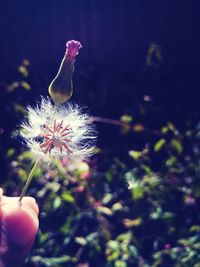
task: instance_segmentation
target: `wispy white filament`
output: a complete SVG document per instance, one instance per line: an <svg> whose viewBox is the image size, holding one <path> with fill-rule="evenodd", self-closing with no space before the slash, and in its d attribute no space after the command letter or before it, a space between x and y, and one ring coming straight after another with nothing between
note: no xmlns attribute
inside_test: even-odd
<svg viewBox="0 0 200 267"><path fill-rule="evenodd" d="M88 115L83 113L80 107L77 105L69 103L64 106L57 107L51 103L50 99L46 98L42 98L36 107L27 107L27 121L22 123L20 132L28 147L31 153L32 153L33 159L38 160L40 157L42 161L47 163L51 163L54 159L66 157L70 161L78 157L82 160L93 154L94 150L94 145L96 137L94 127L90 121ZM63 147L62 152L60 151L60 147L52 145L50 150L48 153L44 153L44 151L40 146L47 140L41 135L47 132L45 125L52 129L55 120L58 124L63 122L62 128L69 127L70 133L66 138L61 141L66 142L71 151L71 153ZM70 138L70 143L66 140Z"/></svg>

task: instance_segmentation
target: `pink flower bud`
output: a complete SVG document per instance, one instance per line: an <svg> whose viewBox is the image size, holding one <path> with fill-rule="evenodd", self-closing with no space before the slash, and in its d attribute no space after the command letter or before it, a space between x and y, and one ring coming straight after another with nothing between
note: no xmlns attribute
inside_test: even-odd
<svg viewBox="0 0 200 267"><path fill-rule="evenodd" d="M66 50L65 57L72 61L73 60L75 60L75 58L78 54L79 50L82 46L80 43L80 42L73 40L69 41L66 44Z"/></svg>
<svg viewBox="0 0 200 267"><path fill-rule="evenodd" d="M65 102L72 96L73 90L73 84L72 77L73 79L74 66L75 58L78 54L79 49L82 47L80 43L80 42L73 40L66 42L66 51L63 59L61 63L60 67L56 76L51 83L48 90L50 95L56 104L61 104Z"/></svg>

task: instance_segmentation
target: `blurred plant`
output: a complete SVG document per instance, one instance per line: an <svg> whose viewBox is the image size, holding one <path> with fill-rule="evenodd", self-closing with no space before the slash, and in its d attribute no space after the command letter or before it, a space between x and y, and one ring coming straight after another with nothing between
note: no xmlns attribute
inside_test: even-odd
<svg viewBox="0 0 200 267"><path fill-rule="evenodd" d="M172 123L167 123L167 125L161 128L160 132L156 131L156 141L151 145L146 146L142 151L138 151L130 150L129 154L134 163L134 167L130 168L118 159L114 160L108 169L103 172L92 161L84 162L74 161L72 169L65 169L65 161L55 162L55 166L47 171L41 170L34 182L31 193L36 196L42 207L41 222L41 230L34 249L29 259L33 266L77 266L81 264L88 266L140 266L144 267L173 266L198 266L199 260L199 217L197 204L200 197L199 191L200 187L199 176L199 130L187 130L185 134L179 132ZM165 152L159 163L159 171L155 171L151 159L163 152ZM174 147L172 140L178 140L182 149ZM25 156L18 159L24 167ZM167 140L161 145L157 146L161 139ZM56 216L56 222L51 221ZM31 156L25 151L27 157ZM129 182L129 189L126 187Z"/></svg>
<svg viewBox="0 0 200 267"><path fill-rule="evenodd" d="M31 85L25 80L28 78L29 72L28 68L30 64L29 60L25 59L24 59L18 67L18 71L21 75L23 79L18 80L20 81L15 81L7 85L7 92L11 93L18 88L22 88L28 91L32 90L31 89Z"/></svg>
<svg viewBox="0 0 200 267"><path fill-rule="evenodd" d="M44 168L40 166L35 170L33 184L29 193L36 198L41 208L40 221L40 230L34 247L25 265L27 267L69 267L90 267L94 266L101 267L161 267L168 266L183 267L190 266L199 267L199 233L200 215L199 211L200 195L200 148L199 144L200 132L200 125L194 126L190 123L181 130L171 121L167 121L162 127L154 129L145 118L145 106L139 107L143 115L142 123L130 113L123 114L119 119L96 117L89 117L90 122L105 123L119 127L121 141L115 144L116 150L120 151L119 156L112 157L108 148L104 149L100 146L97 163L94 159L80 160L78 156L73 158L69 165L68 156L53 160L50 168ZM29 172L29 166L32 159L32 152L21 149L20 153L11 147L6 153L10 161L10 169L15 177L7 181L7 187L11 192L19 182L25 182ZM159 62L159 47L154 47L148 52L157 55ZM143 100L150 105L155 105L149 96L145 95ZM127 159L122 156L122 149L126 149ZM34 140L42 144L43 140L39 137ZM59 126L60 120L56 120L55 127ZM48 126L53 127L54 118ZM47 143L46 149L50 148Z"/></svg>

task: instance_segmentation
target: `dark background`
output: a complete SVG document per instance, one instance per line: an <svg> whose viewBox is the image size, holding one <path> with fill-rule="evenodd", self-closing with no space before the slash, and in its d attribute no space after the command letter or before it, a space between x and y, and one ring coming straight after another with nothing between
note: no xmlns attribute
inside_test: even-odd
<svg viewBox="0 0 200 267"><path fill-rule="evenodd" d="M59 193L50 191L41 196L41 191L47 185L64 179L56 180L60 174L51 174L50 167L44 175L38 174L38 179L33 180L29 193L37 199L42 212L40 223L43 233L49 233L54 243L37 241L34 256L41 252L37 249L43 247L45 257L64 256L68 250L70 255L75 255L75 250L81 248L74 241L76 236L86 236L94 231L99 232L99 226L103 227L98 242L100 250L97 254L93 246L87 247L80 259L80 262L88 261L91 266L105 266L107 242L126 230L123 221L127 218L142 218L142 224L133 229L133 241L141 256L152 266L154 252L161 250L165 252L171 247L172 257L162 261L160 266L176 266L172 262L177 260L177 266L182 266L182 259L191 254L186 242L185 251L178 239L195 237L196 242L194 257L187 266L194 266L199 263L199 229L193 234L190 230L191 226L199 226L200 181L199 162L200 155L199 138L200 126L196 127L200 117L199 101L200 91L200 2L191 0L33 0L0 0L0 183L6 190L7 195L18 195L27 176L30 162L26 158L18 159L25 149L17 133L21 122L24 118L24 106L34 105L41 95L48 95L48 86L55 76L64 53L66 41L73 39L80 41L83 47L77 58L74 76L74 92L72 101L88 108L91 115L111 119L119 120L122 115L127 114L133 117L132 126L139 124L145 129L138 133L131 128L124 134L126 128L104 123L96 123L98 134L98 146L101 152L93 157L90 162L92 176L84 185L83 193L76 191L83 182L77 179L75 184L69 182L68 186L62 186ZM102 202L107 193L113 194L111 203L121 202L126 209L110 217L103 214L100 218L97 208ZM72 194L79 208L77 211L70 202L55 208L54 201L57 197L61 197L63 192ZM134 191L129 190L125 179L127 171L139 185L140 197L134 196ZM13 82L24 80L32 86L30 92L19 86L10 93L8 89ZM18 68L24 58L30 61L28 77L23 77ZM141 152L142 156L135 160L129 156L129 150ZM145 179L151 178L155 175L159 178L155 186L147 183ZM77 217L86 210L91 211L91 217ZM65 244L65 238L72 231L73 235L69 244ZM61 234L60 230L67 222L66 236ZM160 140L167 143L155 151ZM175 259L173 250L177 245L179 249ZM162 127L167 125L167 133L162 133ZM130 257L129 267L140 265L133 265ZM10 147L15 152L9 156ZM173 213L170 220L169 212ZM176 160L169 164L169 160Z"/></svg>
<svg viewBox="0 0 200 267"><path fill-rule="evenodd" d="M48 86L56 73L65 50L65 41L72 39L78 39L83 46L77 59L74 81L75 85L75 90L72 100L89 107L90 113L94 115L117 119L125 113L132 115L136 123L143 123L150 128L158 128L170 120L180 128L184 128L187 123L196 123L199 119L200 65L200 21L198 1L151 1L137 0L127 1L63 0L20 0L16 1L10 0L4 1L0 0L0 86L1 90L0 127L4 129L2 140L2 145L9 147L12 141L10 132L16 127L18 121L9 110L11 102L17 101L24 105L32 103L41 95L46 95ZM17 68L22 60L26 58L32 63L29 67L30 74L27 80L32 86L32 92L25 92L19 91L11 95L4 93L3 88L18 77ZM115 144L120 140L115 128L106 125L99 129L105 131L99 137L99 143L105 147L111 146L115 154ZM145 64L148 50L152 43L156 43L160 49L162 57L160 61L152 59L153 63L149 65ZM151 98L151 103L146 103L143 96L148 94ZM135 146L140 146L140 140L137 140ZM145 107L145 117L141 111ZM122 151L126 144L122 142Z"/></svg>

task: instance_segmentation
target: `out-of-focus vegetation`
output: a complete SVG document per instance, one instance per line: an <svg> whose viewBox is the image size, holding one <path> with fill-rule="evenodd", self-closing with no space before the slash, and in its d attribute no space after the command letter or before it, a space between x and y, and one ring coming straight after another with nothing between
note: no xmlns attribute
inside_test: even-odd
<svg viewBox="0 0 200 267"><path fill-rule="evenodd" d="M122 114L121 118L116 120L98 117L92 119L98 123L106 123L110 128L115 127L121 139L114 147L118 152L116 156L111 153L111 147L102 148L100 143L96 155L88 162L74 162L69 167L65 160L55 162L51 168L38 168L28 193L36 198L40 208L40 229L33 249L26 262L25 267L65 267L69 266L84 267L131 267L135 266L144 267L156 267L173 266L177 267L200 266L200 217L199 213L200 191L200 124L194 127L191 123L187 125L180 131L173 122L168 121L159 128L152 129L143 122L134 123L134 117L130 114ZM5 156L3 160L7 174L2 185L8 194L19 195L31 167L31 155L19 142L14 123L7 130L6 139L10 138L10 142L1 151ZM23 118L25 111L23 94L31 94L31 86L28 81L28 72L29 60L24 60L18 69L20 76L19 80L4 86L4 94L9 95L7 104L1 108L3 112L7 112L13 123ZM154 53L158 63L161 59L160 53L155 45L151 45L147 59L147 65L158 64L151 61L150 53ZM127 157L120 157L121 143L131 140L126 153ZM151 97L147 95L143 98L151 107ZM139 107L139 111L145 116L145 105ZM133 141L140 140L140 146ZM104 131L98 134L104 136ZM17 141L13 142L13 135Z"/></svg>

